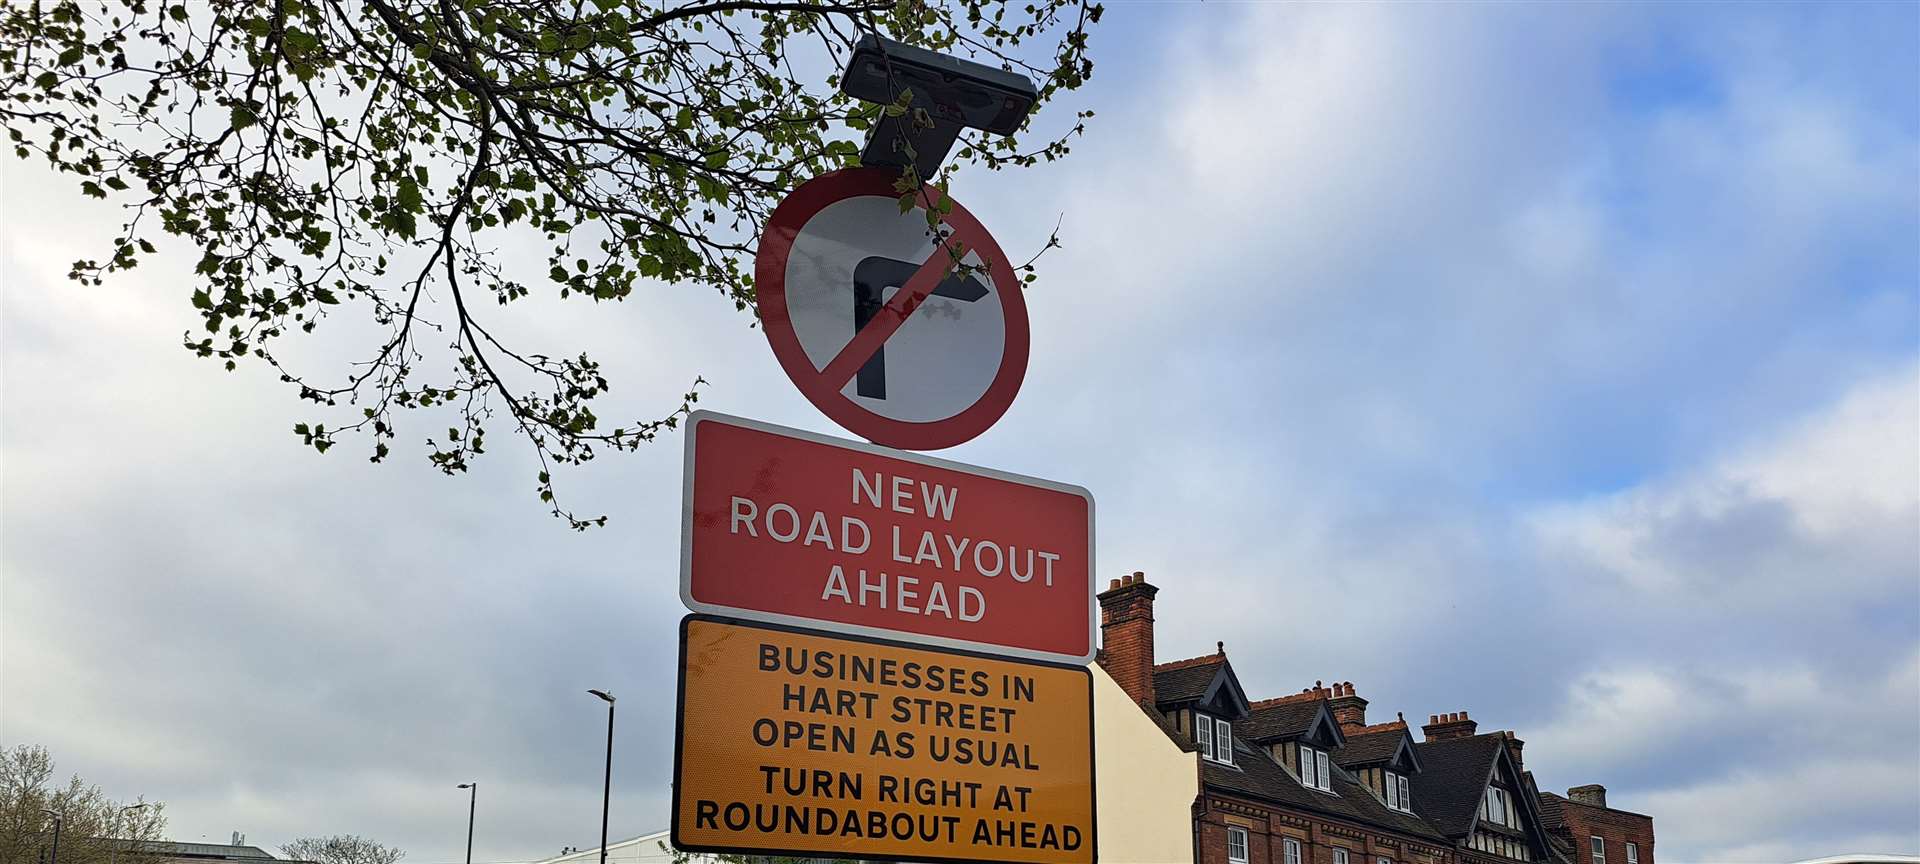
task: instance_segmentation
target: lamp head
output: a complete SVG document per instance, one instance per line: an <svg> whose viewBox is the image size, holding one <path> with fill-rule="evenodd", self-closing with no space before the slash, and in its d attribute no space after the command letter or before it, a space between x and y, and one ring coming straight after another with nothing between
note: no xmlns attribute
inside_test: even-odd
<svg viewBox="0 0 1920 864"><path fill-rule="evenodd" d="M458 785L457 788L464 789L477 788L477 781L472 783L463 783Z"/></svg>
<svg viewBox="0 0 1920 864"><path fill-rule="evenodd" d="M605 701L610 704L614 703L616 700L612 694L606 691L598 689L591 689L587 692Z"/></svg>

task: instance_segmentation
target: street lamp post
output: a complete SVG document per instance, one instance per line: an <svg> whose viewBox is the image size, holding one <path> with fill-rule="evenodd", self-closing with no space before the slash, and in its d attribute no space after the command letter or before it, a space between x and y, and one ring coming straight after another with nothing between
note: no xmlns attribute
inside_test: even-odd
<svg viewBox="0 0 1920 864"><path fill-rule="evenodd" d="M120 824L130 812L144 809L150 805L144 802L119 808L115 818L115 830L120 830ZM110 853L109 864L114 864L117 860L117 844ZM128 845L137 851L137 840L128 837Z"/></svg>
<svg viewBox="0 0 1920 864"><path fill-rule="evenodd" d="M459 784L457 788L470 789L469 829L467 839L466 864L472 864L472 850L475 810L475 802L477 798L477 782Z"/></svg>
<svg viewBox="0 0 1920 864"><path fill-rule="evenodd" d="M610 806L611 759L613 741L615 698L610 692L598 689L589 689L589 693L605 701L608 705L608 720L605 773L603 795L602 841L601 845L600 864L607 864L608 853L607 844L609 806Z"/></svg>
<svg viewBox="0 0 1920 864"><path fill-rule="evenodd" d="M54 818L54 831L50 864L58 864L58 857L60 837L64 819L62 813L42 807L42 812Z"/></svg>

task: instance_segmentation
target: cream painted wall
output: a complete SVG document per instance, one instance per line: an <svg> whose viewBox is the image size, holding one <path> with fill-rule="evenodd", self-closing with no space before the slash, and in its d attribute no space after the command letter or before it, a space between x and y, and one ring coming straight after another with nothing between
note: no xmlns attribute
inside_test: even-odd
<svg viewBox="0 0 1920 864"><path fill-rule="evenodd" d="M1198 791L1198 770L1195 754L1182 752L1098 664L1093 665L1098 853L1102 864L1193 864L1191 808Z"/></svg>

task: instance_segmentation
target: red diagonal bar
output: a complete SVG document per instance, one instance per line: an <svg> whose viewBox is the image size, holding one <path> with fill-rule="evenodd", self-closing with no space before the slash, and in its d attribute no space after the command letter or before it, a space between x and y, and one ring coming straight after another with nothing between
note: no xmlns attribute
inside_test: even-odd
<svg viewBox="0 0 1920 864"><path fill-rule="evenodd" d="M905 322L946 275L954 260L943 242L906 283L855 335L820 373L821 380L831 389L838 390L853 376ZM949 237L946 242L957 242L956 238Z"/></svg>

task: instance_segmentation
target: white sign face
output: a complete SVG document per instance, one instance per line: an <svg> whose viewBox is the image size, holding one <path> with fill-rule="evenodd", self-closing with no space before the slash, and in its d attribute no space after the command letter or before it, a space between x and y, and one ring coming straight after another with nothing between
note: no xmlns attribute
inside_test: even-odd
<svg viewBox="0 0 1920 864"><path fill-rule="evenodd" d="M984 431L1005 412L1023 379L1030 340L1021 284L995 240L957 203L939 219L943 243L930 236L925 208L901 212L891 169L864 168L834 172L804 184L783 202L767 223L755 264L762 322L777 358L802 392L830 418L874 443L910 449L936 449L960 443ZM963 250L962 267L952 267L952 249ZM922 199L938 201L939 190L928 189Z"/></svg>
<svg viewBox="0 0 1920 864"><path fill-rule="evenodd" d="M902 215L895 200L865 195L828 204L800 229L786 263L786 302L794 333L814 369L825 369L930 257L951 255L930 239L924 216L917 211ZM1005 345L1004 315L997 292L984 284L985 274L977 272L945 278L838 392L881 417L916 423L937 422L960 414L986 394L999 368ZM980 267L981 257L970 249L962 260L970 267Z"/></svg>

